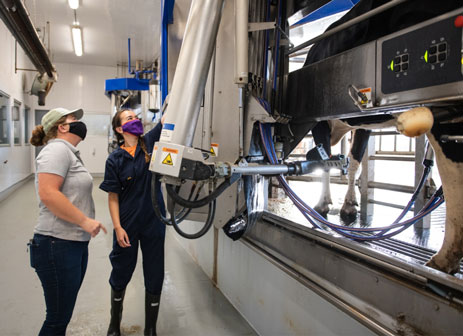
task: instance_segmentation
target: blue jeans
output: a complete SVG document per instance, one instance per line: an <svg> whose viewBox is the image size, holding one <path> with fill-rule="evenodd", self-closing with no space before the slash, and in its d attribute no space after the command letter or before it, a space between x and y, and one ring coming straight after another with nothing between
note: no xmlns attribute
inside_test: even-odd
<svg viewBox="0 0 463 336"><path fill-rule="evenodd" d="M80 288L86 271L88 259L88 242L84 242L65 240L49 236L35 234L33 239L29 242L31 266L34 268L41 282L43 288L46 305L46 318L38 335L65 335L67 326L71 318L75 304L78 292Z"/></svg>

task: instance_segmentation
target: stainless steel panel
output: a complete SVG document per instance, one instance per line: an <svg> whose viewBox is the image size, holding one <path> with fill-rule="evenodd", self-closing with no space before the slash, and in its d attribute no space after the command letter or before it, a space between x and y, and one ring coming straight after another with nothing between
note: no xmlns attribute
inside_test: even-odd
<svg viewBox="0 0 463 336"><path fill-rule="evenodd" d="M312 120L318 121L340 117L359 116L360 112L353 102L348 93L348 85L353 85L359 89L370 88L375 92L376 42L372 42L305 67L289 74L287 96L287 114L294 116L306 122Z"/></svg>
<svg viewBox="0 0 463 336"><path fill-rule="evenodd" d="M381 107L392 105L401 105L421 103L425 103L434 104L440 102L450 102L463 100L463 81L431 86L388 94L383 93L382 82L382 75L383 66L382 54L383 42L396 38L401 39L405 35L449 18L453 21L453 17L463 14L463 8L459 9L398 32L384 37L377 40L377 62L376 69L377 87L376 96L377 106ZM453 45L452 55L460 61L463 57L462 44L463 43L460 39L460 45ZM456 72L461 71L461 64L446 64L447 67L454 67ZM429 41L420 41L424 45L430 45L435 36L429 36ZM463 40L463 34L460 29L454 28ZM420 52L424 55L426 48L415 52ZM441 39L446 37L444 36L435 35ZM410 63L410 68L413 66Z"/></svg>
<svg viewBox="0 0 463 336"><path fill-rule="evenodd" d="M341 237L337 237L293 223L279 217L265 213L261 221L257 223L246 237L252 245L273 260L276 265L303 282L331 302L376 332L382 333L386 330L392 333L407 335L454 335L461 334L461 322L463 318L463 280L413 263L408 263L402 260L383 254L368 247L368 244L359 244ZM429 288L437 288L447 295L447 299L437 294Z"/></svg>
<svg viewBox="0 0 463 336"><path fill-rule="evenodd" d="M234 162L239 156L239 87L233 82L234 74L234 45L233 41L235 28L234 9L234 1L225 1L224 5L222 18L218 32L215 53L215 71L213 80L212 99L213 103L212 118L212 133L211 142L219 145L218 150L218 155L214 160ZM217 209L214 224L217 228L223 227L229 219L235 215L237 199L237 182L224 192L217 200Z"/></svg>

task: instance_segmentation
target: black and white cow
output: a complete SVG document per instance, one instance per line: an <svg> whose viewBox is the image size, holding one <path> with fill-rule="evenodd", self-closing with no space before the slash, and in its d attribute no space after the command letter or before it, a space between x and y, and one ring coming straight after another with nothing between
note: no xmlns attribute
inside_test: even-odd
<svg viewBox="0 0 463 336"><path fill-rule="evenodd" d="M463 145L455 142L442 142L441 135L463 135L463 105L457 105L440 112L435 118L433 126L426 134L435 152L437 167L441 178L446 205L446 220L444 241L440 250L428 261L427 265L447 273L455 273L458 269L460 260L463 256L463 207L460 203L463 198ZM457 1L411 0L331 36L321 41L312 47L307 57L305 65L310 64L407 27L455 9L461 6ZM327 151L330 152L330 146L338 142L348 131L355 130L353 141L350 153L349 186L341 212L341 216L345 218L351 218L356 215L355 174L360 164L372 129L388 127L396 125L398 115L380 115L340 120L332 120L320 122L312 129L314 140L317 144L322 143ZM361 0L354 8L339 21L333 24L329 29L383 4L389 1L381 0ZM329 191L329 176L325 174L323 195L315 208L322 213L327 213L331 198Z"/></svg>

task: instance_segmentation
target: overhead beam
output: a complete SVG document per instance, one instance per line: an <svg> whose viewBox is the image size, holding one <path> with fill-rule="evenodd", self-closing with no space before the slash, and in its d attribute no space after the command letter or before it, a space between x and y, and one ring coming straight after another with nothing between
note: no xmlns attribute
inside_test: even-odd
<svg viewBox="0 0 463 336"><path fill-rule="evenodd" d="M54 67L44 46L38 35L34 26L22 1L20 0L2 0L0 3L0 16L4 23L21 46L29 58L36 68L41 74L46 73L49 77L53 77Z"/></svg>

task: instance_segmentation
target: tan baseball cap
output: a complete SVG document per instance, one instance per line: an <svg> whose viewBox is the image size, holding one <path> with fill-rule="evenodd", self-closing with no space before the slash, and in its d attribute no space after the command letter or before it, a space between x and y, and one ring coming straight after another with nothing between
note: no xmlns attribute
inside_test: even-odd
<svg viewBox="0 0 463 336"><path fill-rule="evenodd" d="M66 108L55 108L46 113L42 118L41 123L43 127L45 134L55 125L58 120L64 116L71 114L75 114L75 116L79 121L82 117L84 113L82 109L70 110L64 109Z"/></svg>

